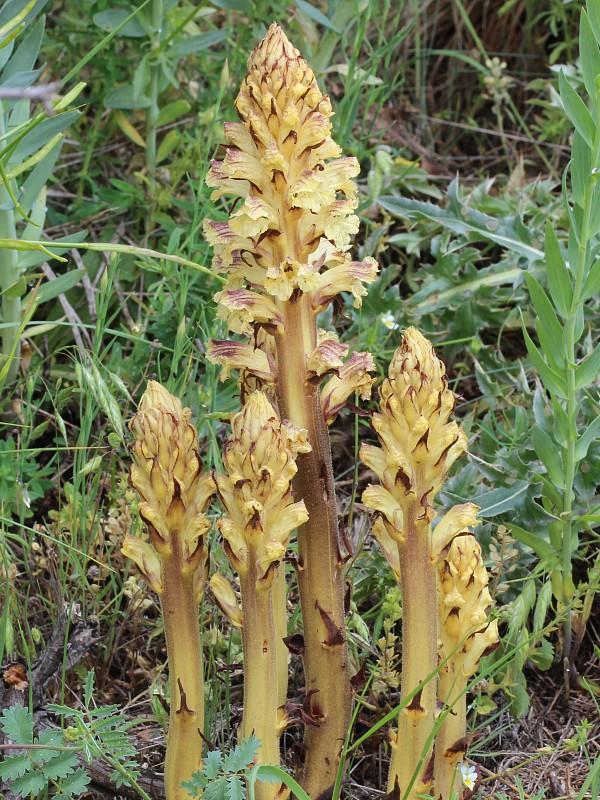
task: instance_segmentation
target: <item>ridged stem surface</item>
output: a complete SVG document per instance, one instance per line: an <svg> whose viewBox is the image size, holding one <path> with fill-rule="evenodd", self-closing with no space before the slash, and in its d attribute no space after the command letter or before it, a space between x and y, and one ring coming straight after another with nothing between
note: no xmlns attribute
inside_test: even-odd
<svg viewBox="0 0 600 800"><path fill-rule="evenodd" d="M305 683L307 695L306 710L319 726L307 726L305 730L306 758L302 786L314 800L329 790L335 781L342 745L349 725L351 700L345 632L343 555L338 524L329 437L320 402L319 386L307 382L306 354L312 352L316 343L315 317L305 296L297 302L283 305L284 333L276 336L278 368L277 393L281 416L306 429L312 451L298 457L294 488L295 495L304 500L310 518L298 530L298 578L303 618Z"/></svg>

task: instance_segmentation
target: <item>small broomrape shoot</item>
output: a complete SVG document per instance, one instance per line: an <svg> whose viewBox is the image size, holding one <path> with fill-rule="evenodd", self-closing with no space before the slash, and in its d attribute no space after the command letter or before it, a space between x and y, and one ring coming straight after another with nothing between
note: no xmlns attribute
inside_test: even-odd
<svg viewBox="0 0 600 800"><path fill-rule="evenodd" d="M160 596L168 654L171 705L165 769L165 789L167 800L185 800L187 793L180 785L182 780L187 780L201 766L204 716L203 666L199 626L198 605L206 582L208 554L205 537L210 527L204 513L215 487L212 477L204 473L198 453L196 431L189 421L190 411L183 408L181 402L157 382L150 381L130 426L134 439L131 449L134 462L131 468L131 483L141 497L140 515L148 530L150 542L127 535L122 548L123 554L133 560L150 586Z"/></svg>
<svg viewBox="0 0 600 800"><path fill-rule="evenodd" d="M438 655L437 617L437 579L432 546L431 523L435 515L432 503L454 461L466 450L466 435L456 423L447 421L455 406L454 396L448 388L444 365L436 356L431 343L414 328L408 328L391 362L388 375L380 389L380 412L373 415L373 426L383 447L362 444L360 458L377 475L382 485L369 485L363 495L363 503L380 513L373 530L394 572L401 582L403 605L402 674L401 698L404 705L400 713L397 733L393 738L388 790L396 798L414 798L430 789L433 782L432 742L436 711L436 679L431 677L436 672Z"/></svg>
<svg viewBox="0 0 600 800"><path fill-rule="evenodd" d="M308 515L303 501L292 503L291 481L296 473L295 455L298 447L306 451L306 443L293 432L291 438L264 392L256 391L251 394L242 410L232 418L232 435L225 447L223 462L228 475L216 475L217 492L227 514L216 523L224 539L224 548L233 567L239 575L241 593L244 664L244 706L240 740L247 740L252 733L260 740L259 763L279 765L280 722L277 691L278 669L276 625L273 598L276 576L283 568L282 560L292 531L307 520ZM257 783L256 800L272 800L280 790L277 784ZM217 591L222 599L229 595L228 606L232 605L232 594L218 581Z"/></svg>
<svg viewBox="0 0 600 800"><path fill-rule="evenodd" d="M467 749L466 722L466 695L468 681L476 672L480 658L491 651L498 641L497 621L488 619L487 611L491 604L487 571L482 561L481 549L472 532L465 528L477 525L477 507L470 503L452 508L435 528L432 547L437 554L440 658L443 664L439 676L438 698L444 707L444 715L436 737L434 775L436 796L462 799L461 763Z"/></svg>
<svg viewBox="0 0 600 800"><path fill-rule="evenodd" d="M225 158L212 164L206 183L214 188L213 199L226 195L238 198L228 221L205 221L205 236L214 249L213 269L226 275L225 287L216 296L219 314L233 332L247 336L252 344L214 342L207 356L224 367L224 375L234 368L241 369L242 398L254 386L273 394L281 416L306 432L311 451L299 459L293 490L305 501L310 519L298 530L298 579L302 606L306 692L305 713L312 723L305 728L306 757L302 784L313 799L329 791L335 781L342 746L350 723L351 692L349 679L344 606L345 585L344 566L349 553L339 529L328 428L354 391L368 398L373 380L367 372L374 367L369 354L355 354L344 364L345 347L317 333L316 316L343 292L352 295L354 307L360 307L366 284L374 280L378 269L373 258L353 262L348 252L351 238L358 230L356 177L360 168L355 158L341 156L341 148L331 139L331 102L318 87L313 71L275 23L248 60L248 72L235 102L240 122L225 122ZM285 587L279 587L276 616L280 619ZM320 382L327 374L328 382L321 397Z"/></svg>

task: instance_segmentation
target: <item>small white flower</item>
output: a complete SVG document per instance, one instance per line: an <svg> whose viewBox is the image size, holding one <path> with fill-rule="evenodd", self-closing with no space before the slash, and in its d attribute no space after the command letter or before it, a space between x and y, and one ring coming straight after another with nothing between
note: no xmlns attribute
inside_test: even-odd
<svg viewBox="0 0 600 800"><path fill-rule="evenodd" d="M384 327L390 330L395 330L399 328L399 326L391 312L387 312L381 316L380 320Z"/></svg>
<svg viewBox="0 0 600 800"><path fill-rule="evenodd" d="M460 767L463 783L465 787L471 790L475 787L478 777L477 770L475 766L470 764L461 763Z"/></svg>

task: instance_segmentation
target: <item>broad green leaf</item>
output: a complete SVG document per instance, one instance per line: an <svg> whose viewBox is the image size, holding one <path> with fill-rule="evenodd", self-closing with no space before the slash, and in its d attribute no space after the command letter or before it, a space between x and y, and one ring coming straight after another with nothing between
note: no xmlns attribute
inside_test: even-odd
<svg viewBox="0 0 600 800"><path fill-rule="evenodd" d="M134 89L132 85L126 85L117 87L108 92L104 99L104 104L106 108L113 109L124 109L128 110L148 108L151 104L151 99L142 94L137 97L135 95Z"/></svg>
<svg viewBox="0 0 600 800"><path fill-rule="evenodd" d="M594 145L595 133L595 126L589 110L581 98L569 82L563 70L560 70L558 80L561 99L566 113L577 130L591 149Z"/></svg>
<svg viewBox="0 0 600 800"><path fill-rule="evenodd" d="M20 204L24 211L28 214L46 182L47 182L57 161L61 148L62 140L57 143L33 169L23 184L19 198Z"/></svg>
<svg viewBox="0 0 600 800"><path fill-rule="evenodd" d="M146 148L146 142L122 110L115 110L113 116L114 120L123 133L135 144L143 148Z"/></svg>
<svg viewBox="0 0 600 800"><path fill-rule="evenodd" d="M214 30L180 39L171 44L166 52L168 58L175 59L195 54L215 45L229 37L230 33L227 27L219 30Z"/></svg>
<svg viewBox="0 0 600 800"><path fill-rule="evenodd" d="M538 633L544 628L547 614L552 598L552 586L550 581L546 580L538 594L533 617L533 632Z"/></svg>
<svg viewBox="0 0 600 800"><path fill-rule="evenodd" d="M65 130L79 118L80 114L78 111L70 110L59 114L44 120L32 130L27 133L20 141L10 159L11 164L18 164L24 161L53 139L57 134L61 133Z"/></svg>
<svg viewBox="0 0 600 800"><path fill-rule="evenodd" d="M41 284L37 290L37 293L34 289L28 297L35 298L39 305L40 304L56 298L61 294L65 293L79 283L85 271L84 269L76 269Z"/></svg>
<svg viewBox="0 0 600 800"><path fill-rule="evenodd" d="M586 387L597 381L600 376L600 344L598 344L592 352L588 355L576 366L575 375L576 388L578 389Z"/></svg>
<svg viewBox="0 0 600 800"><path fill-rule="evenodd" d="M4 709L0 718L0 727L7 737L18 744L31 744L33 740L33 716L28 709L23 706L15 705L8 708Z"/></svg>
<svg viewBox="0 0 600 800"><path fill-rule="evenodd" d="M149 86L151 73L149 58L148 56L144 56L140 61L134 71L132 86L133 86L133 97L136 100L144 95L145 89Z"/></svg>
<svg viewBox="0 0 600 800"><path fill-rule="evenodd" d="M600 258L598 258L592 266L587 276L585 284L582 293L582 302L597 295L600 291Z"/></svg>
<svg viewBox="0 0 600 800"><path fill-rule="evenodd" d="M575 446L575 457L577 462L578 462L585 458L590 446L600 435L600 417L596 417L578 439Z"/></svg>
<svg viewBox="0 0 600 800"><path fill-rule="evenodd" d="M78 764L77 752L64 751L54 755L56 756L44 766L44 774L46 777L56 781L64 778L73 773Z"/></svg>
<svg viewBox="0 0 600 800"><path fill-rule="evenodd" d="M590 208L589 231L589 236L592 237L596 235L600 229L600 183L596 180L593 187L592 198Z"/></svg>
<svg viewBox="0 0 600 800"><path fill-rule="evenodd" d="M162 139L157 150L156 157L156 163L160 164L175 150L179 143L181 138L179 131L176 129L170 129Z"/></svg>
<svg viewBox="0 0 600 800"><path fill-rule="evenodd" d="M227 800L245 800L246 793L245 790L245 784L240 775L235 774L227 776Z"/></svg>
<svg viewBox="0 0 600 800"><path fill-rule="evenodd" d="M87 775L83 768L77 768L73 773L62 780L59 788L59 792L55 797L73 797L82 794L87 788L91 781L91 777Z"/></svg>
<svg viewBox="0 0 600 800"><path fill-rule="evenodd" d="M118 28L130 15L129 11L125 9L112 8L98 13L93 16L93 23L106 32L111 32ZM146 31L137 17L133 17L119 31L119 35L130 38L139 38L147 35Z"/></svg>
<svg viewBox="0 0 600 800"><path fill-rule="evenodd" d="M435 222L456 233L468 236L470 240L491 241L530 260L543 260L543 252L529 244L526 232L517 228L513 217L503 221L472 208L462 205L460 215L453 209L440 207L432 203L391 196L385 196L378 199L378 203L394 216L416 220L425 219Z"/></svg>
<svg viewBox="0 0 600 800"><path fill-rule="evenodd" d="M532 436L533 443L536 453L546 468L550 479L555 486L563 488L564 484L563 468L560 451L555 442L536 424L533 429Z"/></svg>
<svg viewBox="0 0 600 800"><path fill-rule="evenodd" d="M286 785L291 791L293 795L298 800L310 800L309 796L305 792L292 776L285 772L282 768L272 765L265 765L259 764L254 769L259 780L268 780L272 782L280 781Z"/></svg>
<svg viewBox="0 0 600 800"><path fill-rule="evenodd" d="M11 790L14 792L19 792L24 798L31 793L35 797L43 789L46 784L46 781L43 775L38 772L30 772L17 779L12 783Z"/></svg>
<svg viewBox="0 0 600 800"><path fill-rule="evenodd" d="M28 753L23 754L9 755L5 755L3 761L0 762L0 780L6 782L11 782L15 779L25 774L31 766L31 760Z"/></svg>
<svg viewBox="0 0 600 800"><path fill-rule="evenodd" d="M537 371L542 382L546 388L561 398L566 399L567 392L564 377L555 372L545 361L539 350L531 338L523 324L523 333L528 353L531 361L534 367Z"/></svg>
<svg viewBox="0 0 600 800"><path fill-rule="evenodd" d="M580 61L586 90L591 99L595 100L596 91L595 86L595 77L600 74L600 50L588 16L583 8L581 12L579 35Z"/></svg>
<svg viewBox="0 0 600 800"><path fill-rule="evenodd" d="M45 17L41 16L24 37L12 55L2 73L2 85L8 85L6 80L20 72L26 72L33 69L38 56L45 25Z"/></svg>
<svg viewBox="0 0 600 800"><path fill-rule="evenodd" d="M586 191L590 178L592 167L592 155L591 148L584 140L578 131L575 131L573 138L572 151L572 159L570 165L572 192L576 202L580 207L584 207L586 200Z"/></svg>
<svg viewBox="0 0 600 800"><path fill-rule="evenodd" d="M341 31L337 29L330 19L321 11L310 3L305 0L296 0L296 4L300 11L315 22L329 30L341 35Z"/></svg>
<svg viewBox="0 0 600 800"><path fill-rule="evenodd" d="M565 366L565 361L562 344L563 330L550 301L539 282L530 273L526 273L525 278L535 312L538 319L537 332L545 357L552 367L560 371Z"/></svg>
<svg viewBox="0 0 600 800"><path fill-rule="evenodd" d="M479 516L487 518L513 510L523 499L526 492L529 487L529 481L518 481L510 487L502 487L490 491L476 497L474 501L480 509Z"/></svg>
<svg viewBox="0 0 600 800"><path fill-rule="evenodd" d="M207 753L202 771L208 780L214 780L217 776L221 768L223 757L220 750L212 750Z"/></svg>
<svg viewBox="0 0 600 800"><path fill-rule="evenodd" d="M168 125L183 117L191 111L191 105L186 99L179 99L165 105L160 111L157 122L158 126Z"/></svg>
<svg viewBox="0 0 600 800"><path fill-rule="evenodd" d="M589 0L585 3L591 29L594 37L597 42L600 42L600 6L596 0Z"/></svg>

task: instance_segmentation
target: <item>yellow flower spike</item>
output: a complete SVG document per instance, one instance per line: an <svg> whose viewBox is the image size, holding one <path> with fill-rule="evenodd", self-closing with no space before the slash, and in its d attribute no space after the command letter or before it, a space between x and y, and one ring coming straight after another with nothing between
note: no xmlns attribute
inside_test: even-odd
<svg viewBox="0 0 600 800"><path fill-rule="evenodd" d="M308 698L306 712L313 722L305 728L306 758L301 779L306 792L315 798L329 791L335 782L343 742L350 722L351 698L345 630L345 563L349 555L339 529L329 438L319 392L319 377L340 368L332 348L318 352L316 315L344 291L350 293L357 308L366 292L364 285L374 280L378 269L372 257L357 263L348 253L352 236L358 231L356 176L360 168L355 158L343 157L339 146L331 139L331 102L320 90L313 71L275 23L250 56L247 74L235 103L240 121L225 124L226 156L211 167L207 179L215 198L228 195L235 209L227 222L205 222L205 236L214 249L213 269L226 275L225 289L217 295L218 313L232 331L257 338L257 331L266 330L275 339L276 357L275 399L282 419L306 431L310 451L302 458L294 481L297 494L306 500L310 520L298 530L298 575L304 630L304 671ZM260 382L244 373L240 382L242 399ZM365 397L372 379L364 377L357 386ZM330 418L339 410L337 401L327 407ZM281 592L279 603L283 610L285 598Z"/></svg>
<svg viewBox="0 0 600 800"><path fill-rule="evenodd" d="M466 449L466 438L461 428L449 419L455 404L454 397L448 388L444 365L437 357L430 342L413 328L409 327L392 359L387 377L380 387L380 411L373 416L373 425L382 447L365 444L361 446L361 458L380 480L381 486L369 485L363 495L363 503L378 512L374 533L402 588L403 610L402 700L417 691L412 700L406 702L399 716L397 739L403 745L392 749L388 793L398 786L402 797L411 800L430 791L434 782L434 764L431 744L437 710L438 617L436 561L461 526L474 520L477 507L470 504L455 508L440 521L432 536L431 524L435 516L433 499L442 486L450 466ZM434 796L451 796L441 793L435 783Z"/></svg>
<svg viewBox="0 0 600 800"><path fill-rule="evenodd" d="M488 610L492 602L488 587L488 574L482 560L481 547L470 531L460 527L460 521L473 515L474 506L467 505L450 510L445 518L453 517L445 526L455 532L451 539L444 534L445 543L439 552L437 566L438 588L440 655L442 662L439 685L439 701L444 704L444 716L437 735L434 771L436 793L443 797L457 794L462 799L462 784L459 766L467 750L466 721L466 696L468 681L475 674L481 657L491 651L498 642L497 622L488 618Z"/></svg>
<svg viewBox="0 0 600 800"><path fill-rule="evenodd" d="M201 766L202 759L202 739L200 735L204 728L204 699L202 653L198 620L198 603L206 583L208 554L205 537L210 527L204 513L216 486L211 475L205 474L199 457L196 432L190 421L190 410L183 408L181 402L157 382L151 380L129 425L135 439L130 448L134 462L131 468L131 483L141 497L140 515L148 529L151 544L127 536L122 549L124 554L132 558L160 596L168 654L171 705L165 769L165 788L167 800L184 800L186 795L180 784Z"/></svg>
<svg viewBox="0 0 600 800"><path fill-rule="evenodd" d="M232 434L225 447L223 462L227 475L216 475L217 490L226 514L217 523L224 540L226 552L239 575L242 604L244 665L244 707L240 737L246 740L253 732L262 743L257 761L277 765L279 761L280 714L277 707L285 702L277 690L279 684L287 685L287 651L283 642L288 623L276 617L274 596L283 586L283 559L292 531L308 519L304 501L293 503L291 482L297 471L293 451L306 450L306 441L294 427L283 425L267 396L258 390L248 397L242 411L232 417ZM258 783L256 789L257 800L273 800L281 788L274 784ZM230 586L226 590L220 579L213 576L219 601L231 604Z"/></svg>

